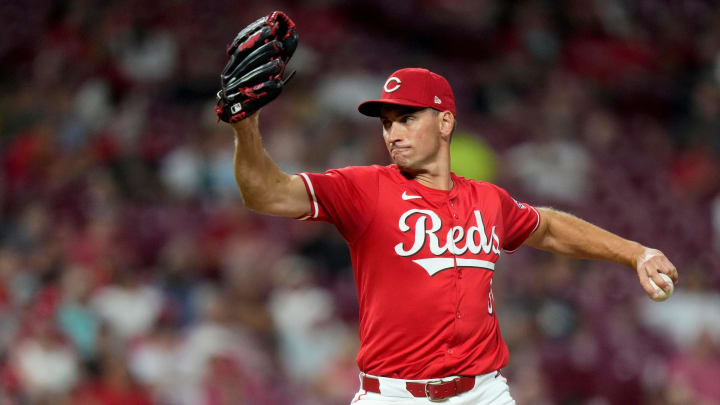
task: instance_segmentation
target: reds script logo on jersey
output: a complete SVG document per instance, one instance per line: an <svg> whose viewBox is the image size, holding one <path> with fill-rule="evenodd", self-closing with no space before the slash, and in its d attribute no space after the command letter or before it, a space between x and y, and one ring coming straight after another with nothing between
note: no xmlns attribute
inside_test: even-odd
<svg viewBox="0 0 720 405"><path fill-rule="evenodd" d="M442 218L433 211L425 209L410 209L401 215L398 222L398 226L401 232L406 233L413 229L408 223L414 219L414 242L408 248L403 241L394 246L394 250L400 257L411 257L419 253L425 244L429 241L429 251L436 256L441 256L447 252L453 255L462 256L468 251L474 255L483 253L487 255L494 254L496 260L500 253L500 241L495 231L496 227L492 226L490 236L487 235L483 221L482 213L478 210L473 211L476 224L468 229L458 226L451 227L445 236L445 244L441 246L437 232L443 228ZM422 267L431 276L442 270L453 268L456 264L454 258L420 258L411 260ZM457 258L457 265L461 267L474 267L494 270L494 262L483 260Z"/></svg>

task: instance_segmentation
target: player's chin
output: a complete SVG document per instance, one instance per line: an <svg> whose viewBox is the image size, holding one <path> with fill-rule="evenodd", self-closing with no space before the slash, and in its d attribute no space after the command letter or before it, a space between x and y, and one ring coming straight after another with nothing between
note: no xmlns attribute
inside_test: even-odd
<svg viewBox="0 0 720 405"><path fill-rule="evenodd" d="M411 174L414 174L418 172L417 168L412 164L408 161L403 159L393 159L394 162L400 171Z"/></svg>
<svg viewBox="0 0 720 405"><path fill-rule="evenodd" d="M411 165L411 161L408 156L404 153L402 153L399 151L393 151L390 155L391 158L394 163L399 167L408 167L408 169Z"/></svg>
<svg viewBox="0 0 720 405"><path fill-rule="evenodd" d="M403 158L396 156L392 156L391 158L398 168L403 169L409 169L410 165L408 159Z"/></svg>

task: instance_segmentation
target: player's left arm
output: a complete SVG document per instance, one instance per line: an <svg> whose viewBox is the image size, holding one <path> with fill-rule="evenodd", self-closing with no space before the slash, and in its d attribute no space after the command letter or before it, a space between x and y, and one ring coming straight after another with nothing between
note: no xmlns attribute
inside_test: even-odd
<svg viewBox="0 0 720 405"><path fill-rule="evenodd" d="M628 266L636 270L640 283L647 294L652 298L657 293L648 280L652 279L660 287L667 291L671 288L661 277L659 273L667 274L676 285L678 281L678 273L675 267L661 251L644 246L637 242L625 239L570 214L549 208L537 208L540 218L540 223L534 233L524 243L528 245L543 250L578 258L599 259L611 261Z"/></svg>

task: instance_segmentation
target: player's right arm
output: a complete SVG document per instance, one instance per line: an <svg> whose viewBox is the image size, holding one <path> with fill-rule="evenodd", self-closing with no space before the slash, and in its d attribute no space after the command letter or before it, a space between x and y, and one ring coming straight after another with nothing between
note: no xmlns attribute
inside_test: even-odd
<svg viewBox="0 0 720 405"><path fill-rule="evenodd" d="M310 200L303 182L299 175L289 175L281 171L263 148L259 127L259 113L255 113L247 118L238 122L230 124L235 132L234 175L245 204L249 209L260 213L272 215L297 218L310 211Z"/></svg>
<svg viewBox="0 0 720 405"><path fill-rule="evenodd" d="M597 259L612 261L635 269L641 285L650 298L654 298L657 293L654 287L650 285L650 280L667 291L671 287L660 277L660 273L667 274L676 284L678 280L678 271L670 261L661 251L646 247L637 242L625 239L599 227L567 213L548 208L537 208L540 218L540 222L538 227L524 243L539 249L578 258Z"/></svg>

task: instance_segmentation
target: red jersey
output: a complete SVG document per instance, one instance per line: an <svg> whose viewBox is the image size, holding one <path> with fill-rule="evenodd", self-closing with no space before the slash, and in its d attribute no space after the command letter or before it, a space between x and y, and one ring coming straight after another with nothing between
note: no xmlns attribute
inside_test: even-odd
<svg viewBox="0 0 720 405"><path fill-rule="evenodd" d="M502 188L489 183L470 180L451 174L453 188L447 191L430 188L403 176L396 165L353 167L331 170L323 174L301 173L311 201L311 213L299 219L327 221L335 225L349 245L359 301L360 348L357 359L360 370L371 375L405 379L423 379L459 375L479 375L499 369L508 362L508 350L500 334L491 291L494 268L502 250L514 251L529 237L539 224L539 215L533 207L516 201Z"/></svg>

